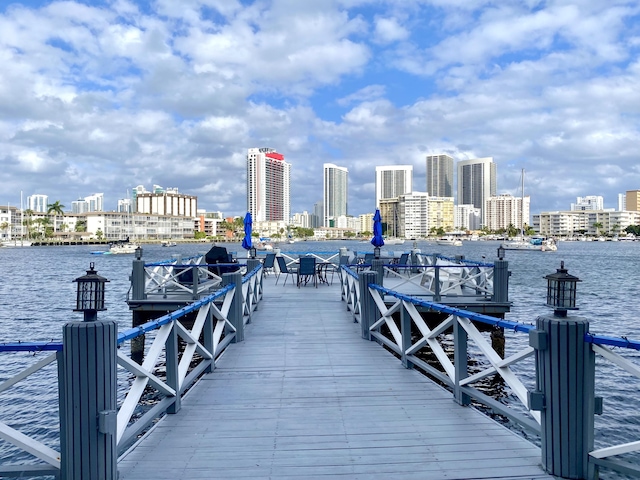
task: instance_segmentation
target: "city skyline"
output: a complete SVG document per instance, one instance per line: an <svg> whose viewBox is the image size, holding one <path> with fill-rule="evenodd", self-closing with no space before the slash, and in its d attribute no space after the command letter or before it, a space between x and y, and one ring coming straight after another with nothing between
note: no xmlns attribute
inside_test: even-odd
<svg viewBox="0 0 640 480"><path fill-rule="evenodd" d="M616 208L618 194L640 188L638 89L640 7L632 0L586 0L577 5L549 2L443 2L439 0L291 2L284 0L229 2L196 0L184 4L130 0L114 2L27 0L0 4L0 51L4 67L0 73L0 204L19 205L21 195L45 194L69 207L73 200L103 191L106 209L114 210L126 187L142 184L170 185L197 197L200 208L242 216L246 211L246 149L252 146L271 145L291 163L291 212L311 211L323 192L322 164L333 163L349 169L349 214L371 212L375 206L375 165L412 165L415 191L426 185L425 157L446 154L459 161L492 156L497 167L497 194L517 194L521 169L527 170L527 195L531 195L531 213L563 210L579 196L604 196L604 208Z"/></svg>

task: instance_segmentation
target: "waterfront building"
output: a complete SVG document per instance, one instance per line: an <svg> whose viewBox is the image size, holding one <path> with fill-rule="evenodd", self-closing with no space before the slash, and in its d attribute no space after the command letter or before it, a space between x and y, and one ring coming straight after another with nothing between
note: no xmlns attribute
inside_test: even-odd
<svg viewBox="0 0 640 480"><path fill-rule="evenodd" d="M447 232L448 232L454 229L454 197L443 197L428 195L427 198L427 229L429 233L434 229L442 229Z"/></svg>
<svg viewBox="0 0 640 480"><path fill-rule="evenodd" d="M323 166L323 226L328 227L335 227L337 218L348 213L348 169L326 162Z"/></svg>
<svg viewBox="0 0 640 480"><path fill-rule="evenodd" d="M588 210L604 210L604 200L602 196L587 196L583 197L577 197L576 203L572 203L570 209L571 211Z"/></svg>
<svg viewBox="0 0 640 480"><path fill-rule="evenodd" d="M223 213L219 211L211 212L202 209L198 209L197 212L198 218L196 226L198 231L205 233L206 236L213 237L224 234L219 231L219 226L224 219Z"/></svg>
<svg viewBox="0 0 640 480"><path fill-rule="evenodd" d="M626 197L625 202L626 210L631 211L640 211L640 190L631 190L626 192Z"/></svg>
<svg viewBox="0 0 640 480"><path fill-rule="evenodd" d="M48 205L48 196L41 194L36 194L27 197L26 208L35 212L42 213L47 213ZM20 208L25 208L21 204Z"/></svg>
<svg viewBox="0 0 640 480"><path fill-rule="evenodd" d="M365 214L359 215L360 227L360 232L368 232L373 233L373 218L374 214L372 213L369 213Z"/></svg>
<svg viewBox="0 0 640 480"><path fill-rule="evenodd" d="M322 226L324 208L322 199L314 204L313 214L312 221L312 228L316 228Z"/></svg>
<svg viewBox="0 0 640 480"><path fill-rule="evenodd" d="M481 211L482 225L486 225L485 208L486 201L491 197L496 195L497 183L497 178L496 165L493 161L493 157L487 157L476 159L459 161L457 164L457 179L458 177L457 200L458 204L472 204Z"/></svg>
<svg viewBox="0 0 640 480"><path fill-rule="evenodd" d="M620 211L625 211L627 210L626 205L626 194L618 194L618 206L617 210Z"/></svg>
<svg viewBox="0 0 640 480"><path fill-rule="evenodd" d="M536 232L548 236L570 236L578 235L584 232L589 236L622 234L628 226L640 224L640 211L588 210L580 211L551 211L533 215L533 227Z"/></svg>
<svg viewBox="0 0 640 480"><path fill-rule="evenodd" d="M481 229L481 210L472 205L463 205L454 205L454 229L468 231L475 231Z"/></svg>
<svg viewBox="0 0 640 480"><path fill-rule="evenodd" d="M530 225L530 196L520 197L515 197L509 193L491 197L486 202L486 227L490 230L497 231L495 230L508 229L511 224L518 230Z"/></svg>
<svg viewBox="0 0 640 480"><path fill-rule="evenodd" d="M314 228L314 214L310 213L306 211L301 212L303 213L295 213L292 217L291 224L295 227L305 228L310 229Z"/></svg>
<svg viewBox="0 0 640 480"><path fill-rule="evenodd" d="M89 236L98 237L100 232L102 238L113 241L129 238L133 241L139 239L155 239L159 240L172 239L176 240L183 239L193 239L196 228L196 218L194 209L194 215L185 216L167 215L137 212L132 214L119 212L91 212L81 215L65 215L65 220L71 223L71 218L75 216L74 220L86 222L86 231Z"/></svg>
<svg viewBox="0 0 640 480"><path fill-rule="evenodd" d="M379 207L382 223L383 234L389 237L401 237L400 232L400 227L399 198L391 198L387 199L381 199ZM365 231L373 232L373 223L371 229Z"/></svg>
<svg viewBox="0 0 640 480"><path fill-rule="evenodd" d="M438 197L454 197L453 189L454 175L454 160L451 156L444 154L432 155L426 157L426 171L427 191L431 196Z"/></svg>
<svg viewBox="0 0 640 480"><path fill-rule="evenodd" d="M193 218L197 217L197 197L179 193L177 188L163 190L159 190L154 187L154 192L137 193L134 202L134 211L135 213L175 216L188 217Z"/></svg>
<svg viewBox="0 0 640 480"><path fill-rule="evenodd" d="M104 211L103 205L104 205L104 193L97 193L72 202L72 213L80 214L89 212Z"/></svg>
<svg viewBox="0 0 640 480"><path fill-rule="evenodd" d="M249 148L247 155L247 211L252 214L253 221L284 221L289 222L291 214L290 187L291 165L285 161L284 155L279 153L275 149L263 147L265 148Z"/></svg>
<svg viewBox="0 0 640 480"><path fill-rule="evenodd" d="M131 198L127 198L123 199L119 199L117 203L117 211L123 213L133 213L133 202Z"/></svg>
<svg viewBox="0 0 640 480"><path fill-rule="evenodd" d="M379 208L381 199L395 198L401 195L412 191L413 165L393 165L391 166L376 166L376 207Z"/></svg>
<svg viewBox="0 0 640 480"><path fill-rule="evenodd" d="M398 197L397 222L397 236L401 238L425 238L428 234L428 192L412 192Z"/></svg>
<svg viewBox="0 0 640 480"><path fill-rule="evenodd" d="M343 239L352 237L356 235L355 230L349 228L329 227L320 227L315 229L313 239L315 240L338 239Z"/></svg>

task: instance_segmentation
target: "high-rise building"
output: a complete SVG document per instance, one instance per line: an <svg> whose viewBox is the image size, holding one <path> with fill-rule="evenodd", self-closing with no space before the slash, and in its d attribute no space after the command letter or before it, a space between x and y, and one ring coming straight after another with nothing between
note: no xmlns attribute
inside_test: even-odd
<svg viewBox="0 0 640 480"><path fill-rule="evenodd" d="M626 194L618 194L618 206L617 210L620 211L626 211Z"/></svg>
<svg viewBox="0 0 640 480"><path fill-rule="evenodd" d="M443 197L454 197L453 189L454 173L454 160L451 156L444 154L439 155L426 156L426 170L427 192L430 196Z"/></svg>
<svg viewBox="0 0 640 480"><path fill-rule="evenodd" d="M503 194L501 195L492 197L487 200L486 205L486 226L491 230L508 229L510 225L519 230L531 225L530 220L530 196L520 197L515 197L509 194Z"/></svg>
<svg viewBox="0 0 640 480"><path fill-rule="evenodd" d="M386 199L395 198L402 194L409 193L413 190L412 182L413 174L413 165L394 165L392 166L376 166L376 207L379 208L381 199Z"/></svg>
<svg viewBox="0 0 640 480"><path fill-rule="evenodd" d="M348 168L337 166L326 162L323 166L323 226L328 227L336 226L335 223L340 216L348 214Z"/></svg>
<svg viewBox="0 0 640 480"><path fill-rule="evenodd" d="M486 221L485 202L491 197L496 195L497 183L496 165L491 157L460 161L457 164L457 204L472 204L476 208L481 210L482 225L486 227Z"/></svg>
<svg viewBox="0 0 640 480"><path fill-rule="evenodd" d="M640 211L640 190L631 190L626 192L625 206L627 211Z"/></svg>
<svg viewBox="0 0 640 480"><path fill-rule="evenodd" d="M584 197L577 197L576 203L571 203L571 211L599 210L604 210L604 200L602 196L586 196Z"/></svg>
<svg viewBox="0 0 640 480"><path fill-rule="evenodd" d="M290 208L290 187L291 165L285 161L284 156L271 148L249 148L247 156L247 209L252 215L254 222L263 221L282 221L289 222L291 214Z"/></svg>
<svg viewBox="0 0 640 480"><path fill-rule="evenodd" d="M27 197L27 204L26 209L32 210L34 212L43 213L47 213L48 199L48 195L37 194L33 195Z"/></svg>

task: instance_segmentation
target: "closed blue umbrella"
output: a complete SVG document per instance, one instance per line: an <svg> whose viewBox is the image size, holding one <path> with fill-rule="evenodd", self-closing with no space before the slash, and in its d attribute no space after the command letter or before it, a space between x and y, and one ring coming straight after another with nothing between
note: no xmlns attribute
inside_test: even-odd
<svg viewBox="0 0 640 480"><path fill-rule="evenodd" d="M247 250L250 250L252 247L252 241L251 237L252 231L252 215L248 211L244 219L244 229L245 235L242 242L242 247Z"/></svg>
<svg viewBox="0 0 640 480"><path fill-rule="evenodd" d="M374 235L371 241L372 245L377 248L384 246L384 240L382 234L382 221L379 209L376 209L373 219L373 233Z"/></svg>

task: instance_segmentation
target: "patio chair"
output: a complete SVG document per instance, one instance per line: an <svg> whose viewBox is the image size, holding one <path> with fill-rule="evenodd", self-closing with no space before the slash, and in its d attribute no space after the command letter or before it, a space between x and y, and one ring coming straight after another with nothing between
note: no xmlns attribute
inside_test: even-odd
<svg viewBox="0 0 640 480"><path fill-rule="evenodd" d="M316 266L316 257L301 257L299 260L299 265L297 273L297 283L298 289L302 283L307 284L311 279L316 289L318 285L318 278Z"/></svg>
<svg viewBox="0 0 640 480"><path fill-rule="evenodd" d="M274 253L268 253L265 258L263 264L263 275L265 275L269 273L275 273L275 264L276 254Z"/></svg>
<svg viewBox="0 0 640 480"><path fill-rule="evenodd" d="M285 279L283 285L284 286L289 275L293 275L297 274L297 270L292 267L288 267L285 258L277 255L276 259L279 267L279 272L277 273L276 284L277 285L280 275L285 274Z"/></svg>
<svg viewBox="0 0 640 480"><path fill-rule="evenodd" d="M408 264L409 253L403 253L400 257L395 264L395 265L400 266L407 266ZM406 270L405 269L395 268L394 266L393 271L402 273Z"/></svg>

